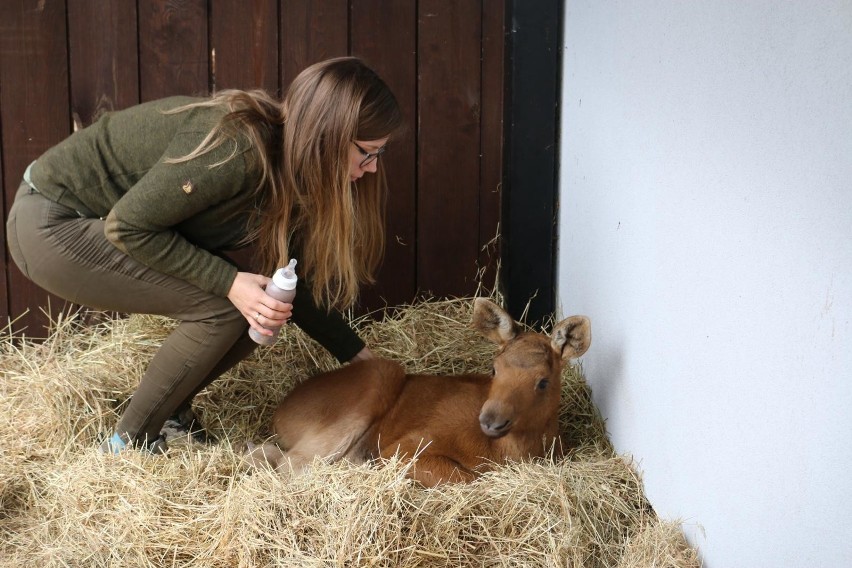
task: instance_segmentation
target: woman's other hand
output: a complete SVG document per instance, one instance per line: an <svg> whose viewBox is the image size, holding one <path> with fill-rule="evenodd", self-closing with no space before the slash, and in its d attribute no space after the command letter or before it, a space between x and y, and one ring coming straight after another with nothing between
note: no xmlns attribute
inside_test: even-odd
<svg viewBox="0 0 852 568"><path fill-rule="evenodd" d="M360 350L356 355L349 360L349 363L353 363L357 361L371 359L375 358L375 355L371 352L369 348L365 346L365 347Z"/></svg>

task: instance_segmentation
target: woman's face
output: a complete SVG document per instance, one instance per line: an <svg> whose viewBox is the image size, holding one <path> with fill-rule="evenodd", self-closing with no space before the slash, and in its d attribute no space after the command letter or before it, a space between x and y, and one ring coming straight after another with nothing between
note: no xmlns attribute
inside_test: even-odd
<svg viewBox="0 0 852 568"><path fill-rule="evenodd" d="M375 173L377 169L378 160L383 152L388 141L387 137L378 140L368 141L355 140L350 146L349 161L349 167L350 181L354 182L361 178L365 173Z"/></svg>

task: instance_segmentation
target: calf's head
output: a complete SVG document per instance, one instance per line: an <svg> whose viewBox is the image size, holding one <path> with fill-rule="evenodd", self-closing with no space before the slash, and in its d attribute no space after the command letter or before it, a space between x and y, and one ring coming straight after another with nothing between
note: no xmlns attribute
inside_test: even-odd
<svg viewBox="0 0 852 568"><path fill-rule="evenodd" d="M584 316L572 316L555 325L550 337L540 333L522 332L511 316L494 303L480 297L475 300L473 326L488 339L501 346L493 364L493 375L488 398L482 407L479 417L481 430L488 436L498 438L513 430L543 434L557 418L561 394L561 374L564 363L569 359L581 356L589 348L591 337L589 319Z"/></svg>

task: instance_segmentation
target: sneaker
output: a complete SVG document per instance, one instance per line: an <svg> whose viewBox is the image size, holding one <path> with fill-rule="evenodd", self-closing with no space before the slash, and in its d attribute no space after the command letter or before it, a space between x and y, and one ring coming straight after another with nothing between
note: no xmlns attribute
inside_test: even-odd
<svg viewBox="0 0 852 568"><path fill-rule="evenodd" d="M217 440L215 437L208 433L191 408L186 408L177 412L165 422L160 432L161 436L170 441L183 438L189 441L201 444L215 444Z"/></svg>
<svg viewBox="0 0 852 568"><path fill-rule="evenodd" d="M126 433L122 434L116 432L109 438L104 440L99 447L100 452L104 454L118 454L129 448L142 450L154 455L163 455L167 453L168 449L163 434L153 440L144 444L132 442Z"/></svg>

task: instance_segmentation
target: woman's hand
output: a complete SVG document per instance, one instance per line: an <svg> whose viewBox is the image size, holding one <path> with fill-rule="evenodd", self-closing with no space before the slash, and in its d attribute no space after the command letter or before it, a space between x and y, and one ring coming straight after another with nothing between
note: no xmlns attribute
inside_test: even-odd
<svg viewBox="0 0 852 568"><path fill-rule="evenodd" d="M375 358L375 356L370 350L366 346L361 350L353 357L349 361L349 363L353 363L357 361L371 359Z"/></svg>
<svg viewBox="0 0 852 568"><path fill-rule="evenodd" d="M228 293L228 298L247 320L250 326L263 335L272 336L273 332L269 328L281 327L288 321L292 314L292 304L282 302L266 294L264 287L271 283L271 278L261 275L239 271Z"/></svg>

